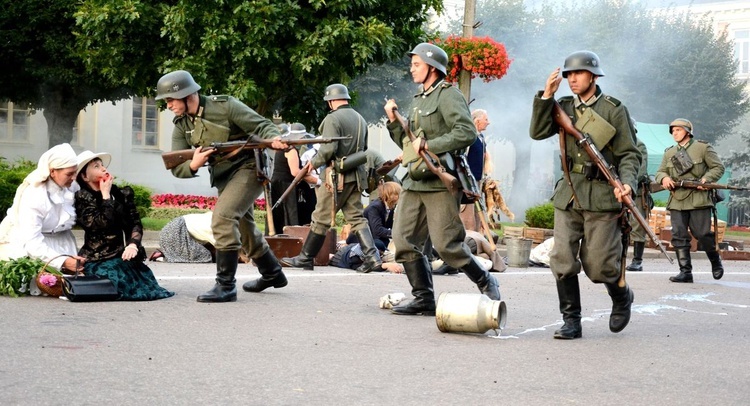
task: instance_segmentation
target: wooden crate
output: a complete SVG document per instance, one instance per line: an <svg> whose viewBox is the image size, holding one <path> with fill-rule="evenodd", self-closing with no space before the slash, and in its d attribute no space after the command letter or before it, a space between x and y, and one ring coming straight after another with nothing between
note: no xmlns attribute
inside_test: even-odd
<svg viewBox="0 0 750 406"><path fill-rule="evenodd" d="M649 220L649 225L653 232L657 235L659 235L662 229L666 227L671 227L671 222L669 212L663 207L655 207L651 210L648 222Z"/></svg>
<svg viewBox="0 0 750 406"><path fill-rule="evenodd" d="M504 238L522 238L524 233L524 227L520 227L504 226L503 229L504 233L503 234Z"/></svg>
<svg viewBox="0 0 750 406"><path fill-rule="evenodd" d="M534 244L540 244L550 237L553 237L554 234L552 229L535 228L529 227L525 227L523 230L523 237L525 238L532 239Z"/></svg>

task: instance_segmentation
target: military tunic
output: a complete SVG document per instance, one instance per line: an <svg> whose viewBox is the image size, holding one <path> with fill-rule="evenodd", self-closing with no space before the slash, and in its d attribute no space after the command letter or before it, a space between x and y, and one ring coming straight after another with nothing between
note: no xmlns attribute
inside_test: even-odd
<svg viewBox="0 0 750 406"><path fill-rule="evenodd" d="M623 205L615 198L613 188L606 180L588 179L581 169L594 163L588 154L576 144L576 138L566 133L566 153L569 160L571 186L564 177L558 180L552 198L555 209L554 229L555 245L551 254L551 270L558 280L577 275L582 269L593 282L612 284L619 279L622 254L621 230L618 219ZM640 154L635 145L634 129L626 108L617 99L603 94L597 84L594 100L584 103L576 96L563 97L558 102L575 125L579 115L587 109L592 109L615 129L614 135L600 151L609 164L614 165L622 183L627 184L635 191L640 158ZM540 91L534 98L530 132L531 139L542 140L557 135L560 127L553 120L554 99L542 99ZM573 197L573 189L577 200L577 204Z"/></svg>
<svg viewBox="0 0 750 406"><path fill-rule="evenodd" d="M710 231L711 211L714 206L710 191L687 188L677 188L670 192L666 208L669 210L673 229L672 244L675 248L689 247L692 239L691 234L697 239L702 248L715 244L714 233ZM664 178L669 177L676 182L680 180L697 180L704 179L710 183L717 182L724 173L725 169L714 149L707 143L691 139L685 147L676 145L666 149L660 166L654 179L660 184ZM671 159L682 150L686 151L692 163L692 168L681 176Z"/></svg>
<svg viewBox="0 0 750 406"><path fill-rule="evenodd" d="M310 161L313 168L329 164L332 160L340 159L366 149L368 132L367 124L363 117L349 105L345 104L330 112L321 123L318 130L322 138L341 137L351 137L351 139L321 144L318 152ZM361 199L361 192L366 186L367 178L365 165L361 165L355 169L343 174L344 183L343 188L336 196L338 206L336 212L340 209L346 220L352 227L352 233L369 227L363 215L363 207ZM311 232L324 236L332 223L333 194L325 187L317 187L316 192L317 203L312 215Z"/></svg>
<svg viewBox="0 0 750 406"><path fill-rule="evenodd" d="M436 250L445 263L457 269L465 267L471 260L471 252L464 243L465 231L459 215L459 199L450 193L439 178L433 176L418 180L413 177L411 171L408 171L402 183L402 190L394 217L393 238L396 249L396 262L403 263L418 260L423 256L422 249L429 234ZM428 150L438 155L467 148L477 139L477 133L468 106L462 94L450 84L442 81L427 89L422 89L415 97L409 110L408 125L415 136L425 138ZM387 124L392 139L404 152L404 165L416 166L419 162L411 160L408 156L413 153L413 148L398 120Z"/></svg>
<svg viewBox="0 0 750 406"><path fill-rule="evenodd" d="M636 145L641 155L641 164L638 171L638 187L636 192L636 196L634 200L634 204L644 218L646 220L651 209L651 202L649 193L644 190L649 180L647 165L648 165L648 153L646 145L639 139L637 139ZM637 221L633 220L631 223L632 229L630 237L633 242L645 242L648 240L647 233Z"/></svg>
<svg viewBox="0 0 750 406"><path fill-rule="evenodd" d="M243 152L228 160L217 159L212 156L209 160L209 171L211 178L211 185L217 188L219 194L212 219L212 229L216 242L215 248L219 251L231 251L243 248L249 257L257 258L264 254L269 248L254 222L254 201L261 193L263 189L257 178L255 161L253 152ZM281 136L278 129L274 124L232 96L205 96L199 95L199 111L194 118L186 114L174 118L175 127L172 136L172 151L186 149L193 147L207 146L214 142L223 142L247 139L250 134L256 134L263 138L270 139ZM173 175L180 178L190 178L196 176L189 166L191 161L187 161L171 170Z"/></svg>

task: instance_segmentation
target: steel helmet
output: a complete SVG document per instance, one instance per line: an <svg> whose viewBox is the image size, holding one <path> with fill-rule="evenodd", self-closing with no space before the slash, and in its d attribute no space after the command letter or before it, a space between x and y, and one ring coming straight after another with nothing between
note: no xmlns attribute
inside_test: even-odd
<svg viewBox="0 0 750 406"><path fill-rule="evenodd" d="M189 72L182 70L178 70L166 74L160 78L157 84L157 93L156 100L166 99L164 98L182 99L193 93L194 93L201 89L200 85L197 84Z"/></svg>
<svg viewBox="0 0 750 406"><path fill-rule="evenodd" d="M448 64L448 55L442 48L430 43L421 43L416 45L412 51L407 54L410 56L417 55L427 64L437 69L445 75L447 74L446 67Z"/></svg>
<svg viewBox="0 0 750 406"><path fill-rule="evenodd" d="M688 120L683 118L677 118L671 122L669 126L669 130L670 134L671 134L673 127L682 127L692 138L693 134L693 127L692 123Z"/></svg>
<svg viewBox="0 0 750 406"><path fill-rule="evenodd" d="M342 84L333 84L326 87L324 96L323 101L337 100L344 99L349 100L351 99L349 95L348 90L346 86Z"/></svg>
<svg viewBox="0 0 750 406"><path fill-rule="evenodd" d="M567 78L567 73L571 71L584 70L588 71L597 76L604 76L599 57L593 52L583 50L585 51L578 51L571 54L565 59L564 67L562 71L563 78Z"/></svg>

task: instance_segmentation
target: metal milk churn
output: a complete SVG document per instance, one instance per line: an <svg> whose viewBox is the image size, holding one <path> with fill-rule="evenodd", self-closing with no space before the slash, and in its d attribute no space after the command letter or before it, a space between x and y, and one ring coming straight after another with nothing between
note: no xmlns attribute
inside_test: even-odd
<svg viewBox="0 0 750 406"><path fill-rule="evenodd" d="M438 299L436 313L436 322L440 332L484 333L490 330L504 329L506 323L507 313L505 302L492 300L484 294L454 293L442 292Z"/></svg>

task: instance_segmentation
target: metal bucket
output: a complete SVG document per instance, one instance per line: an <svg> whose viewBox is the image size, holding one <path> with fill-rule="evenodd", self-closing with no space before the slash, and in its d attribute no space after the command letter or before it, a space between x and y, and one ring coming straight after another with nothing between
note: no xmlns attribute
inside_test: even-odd
<svg viewBox="0 0 750 406"><path fill-rule="evenodd" d="M504 329L506 323L507 315L506 304L502 301L494 301L483 294L449 293L445 291L439 295L436 311L436 321L438 329L443 332L478 333L482 334L490 330Z"/></svg>
<svg viewBox="0 0 750 406"><path fill-rule="evenodd" d="M525 238L512 238L507 241L507 246L508 266L513 267L527 268L528 266L533 240Z"/></svg>

